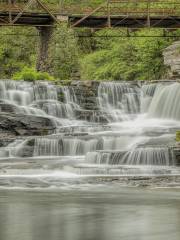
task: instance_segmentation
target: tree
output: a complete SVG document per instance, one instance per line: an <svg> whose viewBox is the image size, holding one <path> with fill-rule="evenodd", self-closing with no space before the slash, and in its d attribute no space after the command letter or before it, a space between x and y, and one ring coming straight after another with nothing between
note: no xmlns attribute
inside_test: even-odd
<svg viewBox="0 0 180 240"><path fill-rule="evenodd" d="M79 71L78 47L77 43L77 39L75 38L73 30L69 28L64 24L62 24L61 27L57 27L53 35L53 41L51 45L50 50L51 58L50 56L51 68L51 72L55 77L63 80L70 79L72 78L73 72Z"/></svg>
<svg viewBox="0 0 180 240"><path fill-rule="evenodd" d="M110 36L110 40L105 43L103 39L99 41L99 50L93 53L84 56L81 62L81 70L82 78L88 79L105 80L138 80L159 79L164 75L166 70L163 63L163 58L162 53L164 48L168 46L173 40L173 38L166 38L160 37L157 35L161 34L160 30L149 30L143 30L136 33L136 38L129 38L121 37L114 40ZM118 34L118 30L111 30L112 36L116 31L116 35ZM148 34L157 36L158 37L147 37ZM101 33L104 34L104 31Z"/></svg>
<svg viewBox="0 0 180 240"><path fill-rule="evenodd" d="M29 28L29 29L21 27L19 29L18 27L14 28L10 27L6 29L5 27L1 29L0 38L0 74L1 78L10 78L15 72L19 71L25 66L31 66L35 65L36 54L37 46L38 46L37 41L37 34L35 29Z"/></svg>

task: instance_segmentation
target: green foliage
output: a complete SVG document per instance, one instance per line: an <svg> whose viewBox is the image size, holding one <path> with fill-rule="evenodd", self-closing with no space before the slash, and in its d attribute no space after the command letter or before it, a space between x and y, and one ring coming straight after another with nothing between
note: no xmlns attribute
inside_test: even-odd
<svg viewBox="0 0 180 240"><path fill-rule="evenodd" d="M34 36L36 32L35 29L29 29L22 27L15 27L17 28L8 27L10 28L4 27L1 29L0 36L0 77L3 78L10 78L15 72L20 71L23 67L28 65L29 66L35 65L36 55L36 51L38 44L37 38L38 37ZM32 35L31 40L32 41L29 41L29 37L26 35Z"/></svg>
<svg viewBox="0 0 180 240"><path fill-rule="evenodd" d="M176 134L176 141L179 142L180 142L180 131L177 131Z"/></svg>
<svg viewBox="0 0 180 240"><path fill-rule="evenodd" d="M120 37L113 40L110 37L110 41L106 39L106 43L104 40L98 42L98 50L90 54L84 56L81 62L81 70L82 78L86 79L105 80L147 80L158 79L162 77L166 72L163 62L163 54L162 56L163 49L167 47L173 40L172 38L154 37L143 37L148 35L148 34L157 36L161 34L160 30L151 30L143 30L136 33L136 38L132 38ZM118 34L118 31L112 30L111 31L112 36L114 33ZM105 35L103 30L100 34Z"/></svg>
<svg viewBox="0 0 180 240"><path fill-rule="evenodd" d="M154 36L162 34L162 30L150 30L150 29L138 31L134 34L136 38L117 37L115 36L125 34L127 30L112 30L108 29L99 31L95 33L87 29L70 29L65 23L55 29L52 39L50 48L49 71L51 75L60 80L71 80L81 72L81 79L112 80L140 80L157 79L161 78L166 74L166 70L164 66L162 52L164 48L171 44L175 39L171 38L149 37L145 37L149 34ZM12 76L17 79L23 78L28 81L36 79L52 79L47 73L39 73L35 72L36 61L38 52L39 40L37 29L33 28L18 27L14 28L10 27L1 28L0 39L0 78L11 78ZM105 2L104 0L64 0L62 2L64 7L73 10L73 8L80 11L83 9L89 10L96 7ZM120 3L125 7L131 7L135 9L140 7L144 8L148 7L146 3L136 1L128 4ZM156 3L151 2L151 8L168 8L168 4ZM43 0L44 3L48 3L58 9L59 0ZM98 36L95 39L92 35ZM116 2L116 7L120 6ZM89 38L86 37L88 34Z"/></svg>
<svg viewBox="0 0 180 240"><path fill-rule="evenodd" d="M22 80L26 81L43 80L48 80L50 81L55 79L46 72L38 72L34 69L32 68L24 67L22 70L22 71L15 73L13 77L14 80Z"/></svg>
<svg viewBox="0 0 180 240"><path fill-rule="evenodd" d="M73 77L73 73L79 71L79 49L77 43L77 39L75 38L73 30L69 28L64 24L62 24L61 27L57 27L53 35L53 37L51 46L50 51L51 58L50 56L51 67L51 71L53 75L57 78L61 80L71 79Z"/></svg>

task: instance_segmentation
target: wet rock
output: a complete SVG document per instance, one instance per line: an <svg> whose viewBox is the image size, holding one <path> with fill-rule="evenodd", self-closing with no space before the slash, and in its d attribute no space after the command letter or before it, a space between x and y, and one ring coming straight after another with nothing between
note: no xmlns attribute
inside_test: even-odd
<svg viewBox="0 0 180 240"><path fill-rule="evenodd" d="M85 109L86 110L95 110L99 109L97 98L98 96L98 87L100 83L101 82L95 81L72 81L71 86L73 89L77 99L77 101L81 108Z"/></svg>
<svg viewBox="0 0 180 240"><path fill-rule="evenodd" d="M20 136L41 135L46 135L54 133L55 129L55 127L54 123L50 119L43 117L30 115L16 114L6 114L4 113L0 115L0 138L1 140L3 135L12 136Z"/></svg>
<svg viewBox="0 0 180 240"><path fill-rule="evenodd" d="M20 113L19 108L15 105L7 103L0 102L0 112L11 113Z"/></svg>
<svg viewBox="0 0 180 240"><path fill-rule="evenodd" d="M18 153L18 156L20 157L24 157L22 158L27 157L32 157L33 155L34 150L34 146L27 146L23 147Z"/></svg>
<svg viewBox="0 0 180 240"><path fill-rule="evenodd" d="M6 135L3 136L4 135L0 133L0 147L5 147L9 145L7 144L13 143L11 142L15 141L15 137L10 138L9 134L8 136L4 136Z"/></svg>
<svg viewBox="0 0 180 240"><path fill-rule="evenodd" d="M176 162L177 165L180 166L180 144L177 144L176 148L175 146L174 149L174 154Z"/></svg>
<svg viewBox="0 0 180 240"><path fill-rule="evenodd" d="M75 112L76 119L81 120L85 120L91 122L101 123L105 124L108 123L108 114L97 110L87 110L77 109Z"/></svg>

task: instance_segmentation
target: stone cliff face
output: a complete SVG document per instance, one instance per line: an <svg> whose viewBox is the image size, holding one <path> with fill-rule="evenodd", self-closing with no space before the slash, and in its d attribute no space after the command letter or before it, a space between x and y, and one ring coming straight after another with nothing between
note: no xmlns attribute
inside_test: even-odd
<svg viewBox="0 0 180 240"><path fill-rule="evenodd" d="M175 42L164 50L163 54L164 58L164 63L168 68L168 77L172 79L179 79L180 77L180 41L176 41L178 42Z"/></svg>

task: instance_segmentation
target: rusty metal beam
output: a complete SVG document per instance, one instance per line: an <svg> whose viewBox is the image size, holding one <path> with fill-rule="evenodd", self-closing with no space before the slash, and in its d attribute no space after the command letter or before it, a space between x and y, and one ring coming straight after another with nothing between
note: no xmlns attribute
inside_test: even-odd
<svg viewBox="0 0 180 240"><path fill-rule="evenodd" d="M52 14L48 7L39 0L36 0L36 1L42 8L43 9L48 13L55 22L59 24L58 20L57 19L53 13Z"/></svg>
<svg viewBox="0 0 180 240"><path fill-rule="evenodd" d="M74 23L72 27L75 27L85 20L96 12L100 9L101 9L104 4L102 5L101 5L95 9L87 15L81 18L81 19Z"/></svg>
<svg viewBox="0 0 180 240"><path fill-rule="evenodd" d="M10 24L12 25L13 24L22 16L23 12L27 11L25 10L29 8L34 1L35 0L28 0L27 4L24 6L24 7L13 20L11 20Z"/></svg>

